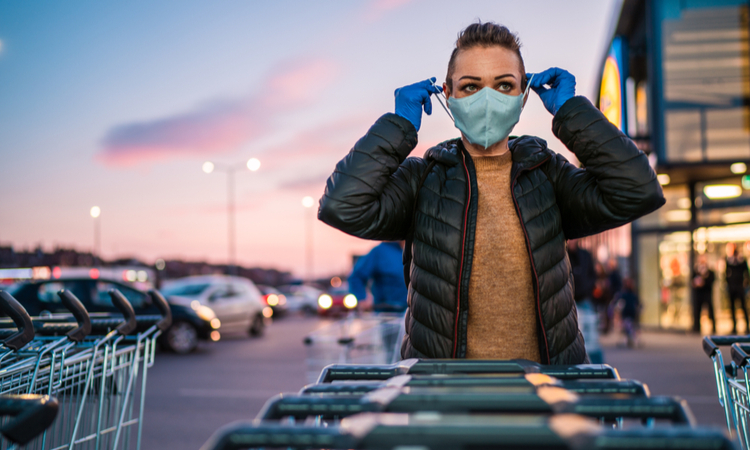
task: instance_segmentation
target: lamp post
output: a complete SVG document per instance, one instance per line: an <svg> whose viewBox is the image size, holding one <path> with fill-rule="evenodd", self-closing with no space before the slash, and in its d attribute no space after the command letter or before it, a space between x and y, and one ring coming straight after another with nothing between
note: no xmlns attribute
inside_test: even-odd
<svg viewBox="0 0 750 450"><path fill-rule="evenodd" d="M312 270L313 272L313 237L314 211L312 208L315 202L314 197L307 196L302 199L302 205L308 210L306 224L306 252L306 277L308 282L312 281L313 277Z"/></svg>
<svg viewBox="0 0 750 450"><path fill-rule="evenodd" d="M227 190L228 236L228 270L229 274L236 274L236 225L235 202L235 172L246 168L253 172L257 171L260 166L260 161L255 158L251 158L247 162L225 165L208 161L203 164L202 169L207 175L215 171L220 171L227 174Z"/></svg>
<svg viewBox="0 0 750 450"><path fill-rule="evenodd" d="M98 267L100 260L100 219L101 209L97 206L93 206L90 210L90 214L94 221L94 265Z"/></svg>

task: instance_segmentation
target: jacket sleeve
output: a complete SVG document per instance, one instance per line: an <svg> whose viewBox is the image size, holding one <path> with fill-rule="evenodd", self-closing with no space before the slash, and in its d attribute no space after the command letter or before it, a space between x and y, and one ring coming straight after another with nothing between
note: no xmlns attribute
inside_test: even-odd
<svg viewBox="0 0 750 450"><path fill-rule="evenodd" d="M324 194L320 201L318 218L329 225L351 235L366 239L390 241L405 239L412 217L414 197L418 181L425 164L422 158L406 158L417 144L417 131L408 120L394 114L386 114L380 118L337 165L333 173L328 179Z"/></svg>
<svg viewBox="0 0 750 450"><path fill-rule="evenodd" d="M584 97L573 97L560 108L553 121L553 132L580 161L584 168L577 168L560 155L553 156L548 172L555 189L556 200L560 208L565 236L569 239L583 237L623 225L657 209L665 203L662 189L644 153L637 148L633 142L605 118L603 114Z"/></svg>

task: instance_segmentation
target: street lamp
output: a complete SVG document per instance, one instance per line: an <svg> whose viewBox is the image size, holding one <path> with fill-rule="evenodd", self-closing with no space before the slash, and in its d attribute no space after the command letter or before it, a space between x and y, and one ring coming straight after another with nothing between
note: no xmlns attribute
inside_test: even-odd
<svg viewBox="0 0 750 450"><path fill-rule="evenodd" d="M235 192L234 176L235 172L246 168L254 172L260 168L260 161L256 158L250 158L247 162L225 165L207 161L202 164L202 171L208 174L218 170L227 174L228 202L228 272L231 274L236 274L236 224L234 190Z"/></svg>
<svg viewBox="0 0 750 450"><path fill-rule="evenodd" d="M90 214L94 221L94 265L97 266L100 259L100 219L101 209L97 206L93 206L90 210Z"/></svg>
<svg viewBox="0 0 750 450"><path fill-rule="evenodd" d="M307 214L306 226L307 230L306 235L306 277L308 281L312 281L313 277L312 273L313 267L313 235L314 211L312 208L315 202L314 198L306 195L302 200L302 205L311 212Z"/></svg>

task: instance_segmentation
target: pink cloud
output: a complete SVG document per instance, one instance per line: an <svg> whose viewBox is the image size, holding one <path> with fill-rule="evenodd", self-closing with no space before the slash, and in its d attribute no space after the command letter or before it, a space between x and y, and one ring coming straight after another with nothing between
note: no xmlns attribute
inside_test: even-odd
<svg viewBox="0 0 750 450"><path fill-rule="evenodd" d="M102 149L95 157L104 164L130 166L149 161L188 156L213 155L234 151L245 144L266 134L272 129L275 116L304 107L315 101L323 89L336 79L339 70L338 65L328 59L304 59L283 64L273 70L259 84L260 92L239 99L216 101L200 105L192 110L153 120L133 122L114 126L104 135ZM317 89L308 89L313 84Z"/></svg>

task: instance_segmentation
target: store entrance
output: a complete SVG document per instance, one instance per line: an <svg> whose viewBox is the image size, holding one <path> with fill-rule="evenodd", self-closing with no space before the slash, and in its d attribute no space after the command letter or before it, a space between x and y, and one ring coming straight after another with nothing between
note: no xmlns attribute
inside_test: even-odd
<svg viewBox="0 0 750 450"><path fill-rule="evenodd" d="M691 330L693 323L693 313L690 258L691 242L691 234L688 230L669 233L644 233L638 237L639 279L640 283L639 290L643 306L642 317L642 324L667 329ZM726 279L727 244L734 244L745 259L750 255L750 224L742 224L716 227L705 227L696 229L692 234L692 245L696 256L705 255L709 269L714 272L714 282L712 288L712 300L717 322L716 326L718 334L730 334L733 329ZM701 316L701 334L708 334L712 333L712 325L708 315L708 309L704 307ZM744 316L739 304L736 305L737 332L747 333Z"/></svg>

